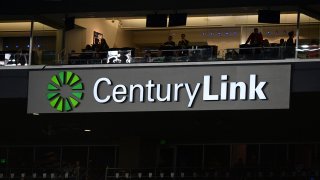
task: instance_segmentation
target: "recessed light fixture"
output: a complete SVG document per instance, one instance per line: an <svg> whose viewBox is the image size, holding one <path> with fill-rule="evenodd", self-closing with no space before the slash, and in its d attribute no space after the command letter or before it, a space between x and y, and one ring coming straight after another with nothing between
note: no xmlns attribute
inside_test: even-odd
<svg viewBox="0 0 320 180"><path fill-rule="evenodd" d="M41 115L38 113L32 113L33 115L37 116Z"/></svg>
<svg viewBox="0 0 320 180"><path fill-rule="evenodd" d="M90 129L86 129L83 131L87 132L91 132L91 130Z"/></svg>

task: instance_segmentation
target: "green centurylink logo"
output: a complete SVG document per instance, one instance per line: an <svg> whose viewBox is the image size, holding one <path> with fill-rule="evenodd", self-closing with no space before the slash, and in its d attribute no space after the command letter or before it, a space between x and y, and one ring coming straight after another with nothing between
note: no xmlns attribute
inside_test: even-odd
<svg viewBox="0 0 320 180"><path fill-rule="evenodd" d="M51 80L48 84L47 91L48 89L47 95L47 99L49 100L51 107L60 112L67 112L71 111L78 106L79 106L80 102L84 95L83 90L84 90L84 86L79 76L72 72L68 71L62 71L57 74L58 75L52 75Z"/></svg>

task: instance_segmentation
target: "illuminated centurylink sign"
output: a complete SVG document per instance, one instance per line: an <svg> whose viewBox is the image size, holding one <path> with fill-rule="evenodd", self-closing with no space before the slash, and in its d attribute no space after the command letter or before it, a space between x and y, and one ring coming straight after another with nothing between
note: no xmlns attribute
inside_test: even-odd
<svg viewBox="0 0 320 180"><path fill-rule="evenodd" d="M132 67L97 69L32 71L29 75L28 113L57 113L80 112L99 112L162 111L201 110L222 110L245 109L284 109L289 108L290 88L290 65L230 65L228 66L184 66L160 67L156 66L146 67Z"/></svg>

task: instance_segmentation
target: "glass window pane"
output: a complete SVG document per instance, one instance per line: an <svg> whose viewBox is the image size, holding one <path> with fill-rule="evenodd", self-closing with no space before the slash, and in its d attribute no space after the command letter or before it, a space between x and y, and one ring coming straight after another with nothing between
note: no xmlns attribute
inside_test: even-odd
<svg viewBox="0 0 320 180"><path fill-rule="evenodd" d="M8 164L10 168L28 168L33 167L34 152L32 147L10 147L8 150L9 156L8 160Z"/></svg>
<svg viewBox="0 0 320 180"><path fill-rule="evenodd" d="M247 146L247 150L246 161L246 165L249 167L257 167L259 158L259 144L250 144L248 145Z"/></svg>
<svg viewBox="0 0 320 180"><path fill-rule="evenodd" d="M62 152L62 160L64 164L70 164L74 165L78 162L79 162L80 168L86 168L87 166L87 159L88 147L63 147Z"/></svg>
<svg viewBox="0 0 320 180"><path fill-rule="evenodd" d="M209 146L205 146L205 166L209 168L225 168L230 167L230 146L228 145L213 145Z"/></svg>
<svg viewBox="0 0 320 180"><path fill-rule="evenodd" d="M114 168L115 166L115 158L116 154L115 153L117 149L115 148L117 147L106 147L100 146L102 147L97 146L99 147L90 147L90 153L89 157L90 157L88 173L89 177L89 179L100 179L104 178L105 172L107 167L110 168Z"/></svg>
<svg viewBox="0 0 320 180"><path fill-rule="evenodd" d="M173 167L174 165L174 155L175 149L172 147L162 147L161 149L160 147L159 158L158 166L161 167Z"/></svg>
<svg viewBox="0 0 320 180"><path fill-rule="evenodd" d="M39 168L59 168L60 166L60 155L61 151L60 147L36 147L35 152L36 150L36 166Z"/></svg>
<svg viewBox="0 0 320 180"><path fill-rule="evenodd" d="M275 168L286 167L287 157L287 145L285 144L265 144L260 146L261 148L261 163L262 167L273 167Z"/></svg>
<svg viewBox="0 0 320 180"><path fill-rule="evenodd" d="M1 170L2 168L6 168L7 166L7 148L3 147L1 147L0 150L0 166Z"/></svg>
<svg viewBox="0 0 320 180"><path fill-rule="evenodd" d="M89 166L92 168L104 168L108 167L110 168L114 167L115 161L115 147L90 147L90 162Z"/></svg>
<svg viewBox="0 0 320 180"><path fill-rule="evenodd" d="M178 146L177 153L177 166L180 167L201 167L202 165L202 153L203 151L202 146L193 146L189 145L191 146Z"/></svg>

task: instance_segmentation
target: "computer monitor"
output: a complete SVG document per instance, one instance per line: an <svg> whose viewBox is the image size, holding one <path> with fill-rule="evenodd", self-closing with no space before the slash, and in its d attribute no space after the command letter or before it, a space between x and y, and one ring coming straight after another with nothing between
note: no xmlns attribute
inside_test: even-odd
<svg viewBox="0 0 320 180"><path fill-rule="evenodd" d="M120 64L131 63L132 61L132 54L131 50L109 50L108 52L107 63L110 64Z"/></svg>
<svg viewBox="0 0 320 180"><path fill-rule="evenodd" d="M4 61L3 65L8 66L16 65L16 61L14 53L5 53L4 56Z"/></svg>
<svg viewBox="0 0 320 180"><path fill-rule="evenodd" d="M11 57L11 53L5 53L5 60L12 60L10 59Z"/></svg>
<svg viewBox="0 0 320 180"><path fill-rule="evenodd" d="M176 26L185 26L187 21L187 14L185 13L178 13L176 14L170 14L169 17L169 27Z"/></svg>
<svg viewBox="0 0 320 180"><path fill-rule="evenodd" d="M149 14L148 16L147 14L146 21L146 27L167 27L167 15L165 14Z"/></svg>
<svg viewBox="0 0 320 180"><path fill-rule="evenodd" d="M272 10L259 10L258 13L258 22L261 23L270 23L279 24L280 22L280 11Z"/></svg>
<svg viewBox="0 0 320 180"><path fill-rule="evenodd" d="M67 17L65 20L65 30L67 31L71 30L75 28L75 17Z"/></svg>

